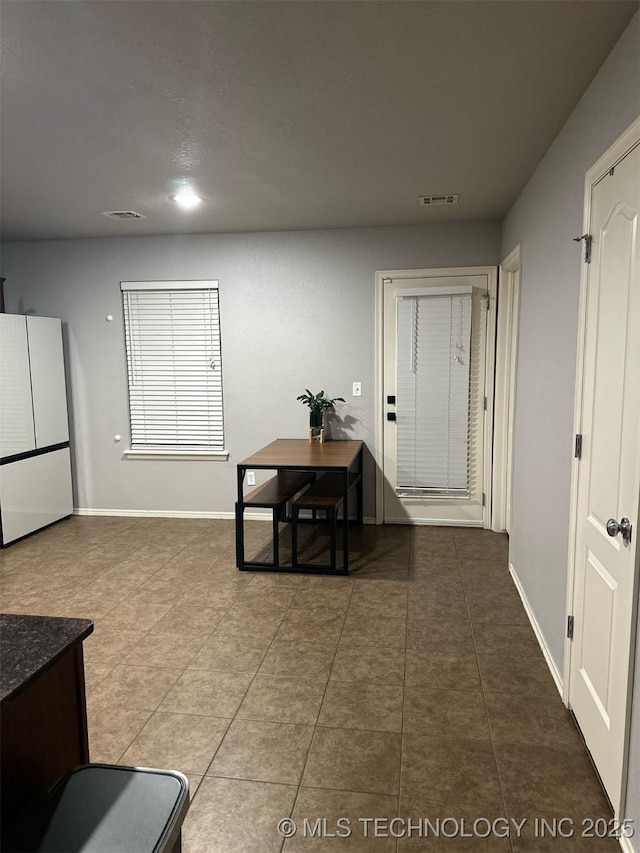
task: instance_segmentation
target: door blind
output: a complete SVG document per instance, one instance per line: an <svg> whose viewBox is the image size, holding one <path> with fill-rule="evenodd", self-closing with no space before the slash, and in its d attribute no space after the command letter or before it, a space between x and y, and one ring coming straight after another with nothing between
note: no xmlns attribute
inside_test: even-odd
<svg viewBox="0 0 640 853"><path fill-rule="evenodd" d="M469 494L470 368L472 294L470 287L454 287L453 291L407 296L399 295L397 302L397 372L396 383L397 405L397 493L404 496L432 494L463 496Z"/></svg>
<svg viewBox="0 0 640 853"><path fill-rule="evenodd" d="M132 449L191 449L224 450L224 436L220 324L217 282L199 282L122 282L130 407Z"/></svg>

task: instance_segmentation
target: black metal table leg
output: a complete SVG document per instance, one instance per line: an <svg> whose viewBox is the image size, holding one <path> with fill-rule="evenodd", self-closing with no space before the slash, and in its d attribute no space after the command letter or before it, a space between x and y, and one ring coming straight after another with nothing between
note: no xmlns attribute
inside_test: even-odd
<svg viewBox="0 0 640 853"><path fill-rule="evenodd" d="M349 551L349 468L343 469L343 570L348 574Z"/></svg>
<svg viewBox="0 0 640 853"><path fill-rule="evenodd" d="M358 469L359 479L356 487L357 509L357 522L360 527L363 523L363 483L364 479L363 464L363 450L361 447L358 457Z"/></svg>
<svg viewBox="0 0 640 853"><path fill-rule="evenodd" d="M298 549L297 532L298 516L299 512L298 507L292 505L291 514L292 552L292 567L296 568L298 560Z"/></svg>
<svg viewBox="0 0 640 853"><path fill-rule="evenodd" d="M244 514L243 491L243 485L245 470L240 464L237 468L237 479L238 499L236 503L236 566L241 569L244 565Z"/></svg>
<svg viewBox="0 0 640 853"><path fill-rule="evenodd" d="M331 552L331 560L330 564L333 571L335 571L337 566L337 509L328 510L331 517L330 520L330 530Z"/></svg>
<svg viewBox="0 0 640 853"><path fill-rule="evenodd" d="M273 549L273 558L274 567L279 567L279 531L280 511L280 507L274 507L272 511L272 527Z"/></svg>

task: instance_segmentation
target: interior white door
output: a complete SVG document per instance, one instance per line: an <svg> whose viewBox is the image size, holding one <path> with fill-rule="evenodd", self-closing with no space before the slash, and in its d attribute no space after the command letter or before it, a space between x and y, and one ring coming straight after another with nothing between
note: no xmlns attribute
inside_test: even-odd
<svg viewBox="0 0 640 853"><path fill-rule="evenodd" d="M591 196L592 255L587 281L581 425L582 457L578 464L577 511L574 578L574 637L571 650L569 701L614 808L620 807L626 746L631 649L636 583L638 506L640 487L640 260L638 222L640 199L640 145L594 185ZM624 534L625 520L633 527L630 538Z"/></svg>
<svg viewBox="0 0 640 853"><path fill-rule="evenodd" d="M383 398L385 402L383 413L384 522L469 525L482 526L484 517L483 494L485 487L485 397L489 274L461 275L452 270L421 278L385 280L383 296Z"/></svg>

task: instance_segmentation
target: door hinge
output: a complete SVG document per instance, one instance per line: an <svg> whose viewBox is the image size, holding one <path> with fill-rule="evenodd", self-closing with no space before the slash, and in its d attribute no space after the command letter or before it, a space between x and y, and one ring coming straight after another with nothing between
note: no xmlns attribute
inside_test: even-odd
<svg viewBox="0 0 640 853"><path fill-rule="evenodd" d="M582 434L576 434L575 439L575 448L574 455L576 459L581 459L582 455Z"/></svg>
<svg viewBox="0 0 640 853"><path fill-rule="evenodd" d="M486 495L484 492L482 495L482 505L483 507L486 506Z"/></svg>
<svg viewBox="0 0 640 853"><path fill-rule="evenodd" d="M588 264L591 262L592 236L588 234L584 234L579 237L573 238L574 242L579 242L584 241L584 262Z"/></svg>
<svg viewBox="0 0 640 853"><path fill-rule="evenodd" d="M567 638L573 639L574 631L574 615L569 615L567 621Z"/></svg>
<svg viewBox="0 0 640 853"><path fill-rule="evenodd" d="M483 407L486 412L487 409L487 397L485 396L484 398Z"/></svg>

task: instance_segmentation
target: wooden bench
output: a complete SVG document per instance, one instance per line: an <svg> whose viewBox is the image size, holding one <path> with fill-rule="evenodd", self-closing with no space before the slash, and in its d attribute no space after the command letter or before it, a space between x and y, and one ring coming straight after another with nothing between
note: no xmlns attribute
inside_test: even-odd
<svg viewBox="0 0 640 853"><path fill-rule="evenodd" d="M344 483L342 475L335 473L325 473L303 494L292 502L292 564L294 568L320 569L329 568L333 571L337 570L336 548L337 530L337 517L338 511L344 500ZM312 510L314 519L317 511L323 511L330 526L330 567L318 566L314 564L302 564L298 562L298 543L297 528L299 520L299 514L301 510ZM348 486L349 492L359 481L360 474L349 474L349 481ZM344 522L348 524L348 508L344 510Z"/></svg>
<svg viewBox="0 0 640 853"><path fill-rule="evenodd" d="M290 471L279 471L276 475L243 498L242 507L236 502L236 543L237 565L241 570L267 566L277 567L279 563L279 524L284 518L286 506L293 498L315 480L314 472ZM272 509L273 543L273 563L244 560L244 511L245 507L262 508Z"/></svg>

